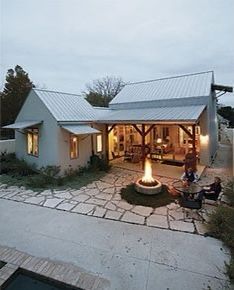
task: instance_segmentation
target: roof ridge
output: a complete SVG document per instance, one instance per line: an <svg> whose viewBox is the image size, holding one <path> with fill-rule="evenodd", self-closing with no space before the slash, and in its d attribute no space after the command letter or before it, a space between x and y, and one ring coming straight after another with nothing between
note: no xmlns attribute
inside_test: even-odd
<svg viewBox="0 0 234 290"><path fill-rule="evenodd" d="M145 110L150 109L148 110L153 109L164 108L181 107L194 107L207 106L203 104L189 104L183 105L179 104L175 105L174 104L172 105L166 106L168 105L163 105L155 107L148 107L134 108L130 109L128 108L114 109L110 108L111 112L122 111L141 110L143 109Z"/></svg>
<svg viewBox="0 0 234 290"><path fill-rule="evenodd" d="M202 74L208 73L212 73L214 72L213 70L209 70L209 71L198 72L196 73L192 73L180 75L168 77L166 77L155 79L142 81L134 82L130 82L125 84L126 86L129 85L144 83L147 83L157 81L169 79L179 78L181 77L190 76Z"/></svg>
<svg viewBox="0 0 234 290"><path fill-rule="evenodd" d="M32 88L32 90L41 91L47 92L58 93L64 94L77 96L82 97L84 97L80 94L81 95L77 94L64 92L51 90L43 89L36 88Z"/></svg>

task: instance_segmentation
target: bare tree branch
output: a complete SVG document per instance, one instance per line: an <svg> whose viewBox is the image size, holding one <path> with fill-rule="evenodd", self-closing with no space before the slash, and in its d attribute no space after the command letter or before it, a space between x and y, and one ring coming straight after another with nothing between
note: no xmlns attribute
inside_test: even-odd
<svg viewBox="0 0 234 290"><path fill-rule="evenodd" d="M106 76L106 77L99 79L94 80L92 83L86 84L86 90L84 94L87 100L94 106L100 106L107 107L109 103L121 90L125 84L122 79L118 77Z"/></svg>

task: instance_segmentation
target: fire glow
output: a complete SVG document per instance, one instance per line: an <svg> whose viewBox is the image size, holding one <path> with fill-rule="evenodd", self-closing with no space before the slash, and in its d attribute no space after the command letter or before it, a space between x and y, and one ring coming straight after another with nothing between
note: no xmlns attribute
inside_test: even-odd
<svg viewBox="0 0 234 290"><path fill-rule="evenodd" d="M145 165L144 176L142 178L142 182L145 183L149 184L150 183L154 183L155 181L155 180L152 175L152 169L151 162L147 159L146 158Z"/></svg>
<svg viewBox="0 0 234 290"><path fill-rule="evenodd" d="M152 195L161 193L162 185L160 181L153 178L152 173L152 168L150 160L146 159L145 162L145 166L144 175L143 177L138 179L135 183L135 190L139 193L141 193L147 195Z"/></svg>

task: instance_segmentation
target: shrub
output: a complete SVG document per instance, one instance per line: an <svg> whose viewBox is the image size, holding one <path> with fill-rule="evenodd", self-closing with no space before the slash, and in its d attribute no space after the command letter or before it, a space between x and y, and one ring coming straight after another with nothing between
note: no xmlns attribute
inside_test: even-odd
<svg viewBox="0 0 234 290"><path fill-rule="evenodd" d="M79 175L79 167L76 169L72 168L70 164L68 168L68 170L67 168L64 172L64 176L69 179L70 179L75 176Z"/></svg>
<svg viewBox="0 0 234 290"><path fill-rule="evenodd" d="M232 281L233 283L234 281L234 253L232 253L232 255L231 260L229 265L227 265L227 273Z"/></svg>
<svg viewBox="0 0 234 290"><path fill-rule="evenodd" d="M58 177L58 176L60 172L60 166L58 166L48 165L50 166L42 167L40 169L41 174L42 174L49 178L54 178Z"/></svg>
<svg viewBox="0 0 234 290"><path fill-rule="evenodd" d="M107 160L102 156L102 158L100 158L97 154L96 156L95 154L90 157L89 168L90 170L94 171L98 170L108 172L110 170L111 166Z"/></svg>
<svg viewBox="0 0 234 290"><path fill-rule="evenodd" d="M208 225L209 230L211 234L215 237L220 239L225 242L226 245L234 249L234 226L233 228L234 220L234 208L226 206L220 206L211 214L210 218L210 222Z"/></svg>
<svg viewBox="0 0 234 290"><path fill-rule="evenodd" d="M9 154L3 153L0 156L0 165L1 163L0 170L0 174L5 174L22 176L26 176L31 175L35 173L33 166L31 167L23 160L21 160L17 159L14 153Z"/></svg>
<svg viewBox="0 0 234 290"><path fill-rule="evenodd" d="M49 180L45 178L45 175L39 174L37 174L37 175L29 177L27 181L27 185L32 188L44 188L50 184L48 181Z"/></svg>
<svg viewBox="0 0 234 290"><path fill-rule="evenodd" d="M234 220L234 209L233 207L225 206L220 206L211 214L210 219L210 223L208 224L209 232L210 230L210 235L216 238L221 239L224 243L226 246L230 247L231 253L231 260L229 265L227 265L227 273L232 281L234 282L234 226L233 228Z"/></svg>
<svg viewBox="0 0 234 290"><path fill-rule="evenodd" d="M33 176L31 176L28 180L27 185L34 188L44 188L50 185L60 185L62 184L62 180L61 177L58 176L60 172L60 166L48 166L44 167L41 167L39 172L37 175Z"/></svg>
<svg viewBox="0 0 234 290"><path fill-rule="evenodd" d="M225 194L228 198L230 202L230 205L233 206L234 204L234 179L233 179L229 181L224 188L223 193L224 191L224 196Z"/></svg>

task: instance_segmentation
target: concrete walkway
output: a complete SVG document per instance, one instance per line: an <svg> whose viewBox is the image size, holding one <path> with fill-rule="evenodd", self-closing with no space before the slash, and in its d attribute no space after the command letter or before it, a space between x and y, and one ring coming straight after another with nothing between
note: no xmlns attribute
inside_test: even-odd
<svg viewBox="0 0 234 290"><path fill-rule="evenodd" d="M229 256L220 241L212 238L191 234L141 226L87 216L13 201L1 199L0 204L0 245L14 247L31 255L72 263L95 275L97 275L110 281L112 290L149 290L166 289L174 290L189 289L193 290L208 289L231 289L224 272L225 268L224 263L229 261Z"/></svg>
<svg viewBox="0 0 234 290"><path fill-rule="evenodd" d="M229 259L229 254L220 241L199 235L203 233L203 224L199 220L196 212L190 211L188 217L175 203L155 210L149 207L135 207L122 200L119 193L122 188L136 179L138 174L132 171L113 169L111 173L107 174L104 178L78 190L68 189L64 191L49 190L41 192L35 192L22 188L1 186L0 193L0 245L14 247L31 255L74 264L88 272L111 281L111 289L120 290L148 290L167 289L174 290L189 289L194 290L207 289L231 289L225 274L225 264ZM231 166L231 157L232 149L230 145L221 145L216 158L211 168L207 168L202 177L202 184L210 183L216 175L220 176L224 181L232 175ZM163 183L171 185L173 179L158 177ZM213 210L212 206L206 205L205 211ZM206 221L206 211L202 217Z"/></svg>

